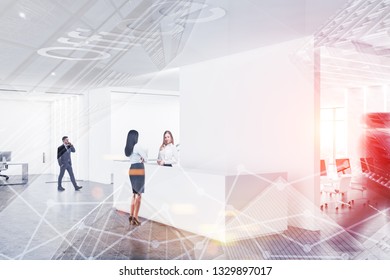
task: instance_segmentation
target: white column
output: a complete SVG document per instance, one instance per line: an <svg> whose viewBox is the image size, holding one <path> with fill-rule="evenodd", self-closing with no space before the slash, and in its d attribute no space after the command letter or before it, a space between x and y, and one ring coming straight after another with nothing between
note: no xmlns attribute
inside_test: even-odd
<svg viewBox="0 0 390 280"><path fill-rule="evenodd" d="M103 183L111 183L112 163L110 156L111 144L110 138L111 126L111 102L110 91L107 89L99 89L88 92L88 96L89 101L88 104L89 127L88 134L88 154L89 162L88 160L89 172L89 181L93 181Z"/></svg>

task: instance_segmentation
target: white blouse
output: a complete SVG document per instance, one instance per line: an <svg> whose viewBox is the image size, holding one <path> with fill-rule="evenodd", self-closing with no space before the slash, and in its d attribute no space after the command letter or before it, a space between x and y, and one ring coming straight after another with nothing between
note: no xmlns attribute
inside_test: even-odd
<svg viewBox="0 0 390 280"><path fill-rule="evenodd" d="M158 157L158 159L164 161L164 164L174 164L178 162L178 152L176 146L171 143L162 148L159 152Z"/></svg>
<svg viewBox="0 0 390 280"><path fill-rule="evenodd" d="M134 163L147 162L148 157L147 153L147 149L144 148L137 143L134 147L133 150L132 154L129 157L130 163Z"/></svg>

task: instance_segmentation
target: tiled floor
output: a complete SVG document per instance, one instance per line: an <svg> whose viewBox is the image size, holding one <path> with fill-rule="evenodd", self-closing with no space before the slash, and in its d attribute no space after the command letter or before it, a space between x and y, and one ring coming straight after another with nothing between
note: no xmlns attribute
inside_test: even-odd
<svg viewBox="0 0 390 280"><path fill-rule="evenodd" d="M112 186L91 182L79 182L84 188L76 193L70 183L64 184L65 192L57 192L54 176L50 175L32 176L27 185L0 185L0 259L118 259L390 259L390 215L388 211L390 204L390 199L375 193L350 192L348 199L355 199L351 209L347 207L336 209L331 202L322 212L319 208L314 217L320 230L312 231L291 227L283 233L224 244L210 239L147 220L142 220L142 226L130 226L128 222L128 214L116 211L112 206ZM334 201L334 197L323 195L323 201Z"/></svg>

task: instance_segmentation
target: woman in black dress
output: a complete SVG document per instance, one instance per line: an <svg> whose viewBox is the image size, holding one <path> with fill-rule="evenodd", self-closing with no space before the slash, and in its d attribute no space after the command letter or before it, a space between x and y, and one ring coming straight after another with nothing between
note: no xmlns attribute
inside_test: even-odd
<svg viewBox="0 0 390 280"><path fill-rule="evenodd" d="M135 130L131 130L128 132L125 150L125 154L129 159L131 164L129 170L129 176L132 187L133 194L130 209L130 215L129 220L130 224L135 225L140 225L138 218L139 211L141 202L141 194L144 193L145 177L145 173L144 164L147 160L147 151L141 147L138 143L138 132Z"/></svg>

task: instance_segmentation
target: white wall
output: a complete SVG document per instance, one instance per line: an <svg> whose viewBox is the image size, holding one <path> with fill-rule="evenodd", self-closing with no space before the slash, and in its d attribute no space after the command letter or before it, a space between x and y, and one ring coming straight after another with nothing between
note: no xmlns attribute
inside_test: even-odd
<svg viewBox="0 0 390 280"><path fill-rule="evenodd" d="M156 159L158 155L158 151L163 139L163 132L169 129L172 133L176 144L180 144L179 117L179 98L176 96L136 95L132 94L112 93L111 122L111 154L114 159L124 158L124 149L126 142L127 134L129 130L134 129L139 132L139 143L148 149L148 155L150 159Z"/></svg>
<svg viewBox="0 0 390 280"><path fill-rule="evenodd" d="M293 41L231 56L183 67L181 78L181 121L183 166L228 173L235 173L237 165L242 164L254 172L271 172L290 171L294 179L313 174L314 129L313 77L304 77L290 61L289 56L303 43L302 39Z"/></svg>
<svg viewBox="0 0 390 280"><path fill-rule="evenodd" d="M366 113L375 112L386 112L387 103L386 100L387 96L386 91L387 88L384 86L377 85L379 86L370 86L363 89L365 92L365 107L364 109Z"/></svg>
<svg viewBox="0 0 390 280"><path fill-rule="evenodd" d="M111 144L111 102L110 91L104 88L89 91L87 95L87 100L84 105L85 114L88 118L88 132L85 137L89 139L82 139L82 142L88 142L88 180L103 183L111 183L112 163L110 156Z"/></svg>
<svg viewBox="0 0 390 280"><path fill-rule="evenodd" d="M341 108L339 107L344 108L346 104L345 105L346 100L345 95L347 91L345 88L321 88L321 97L320 95L321 108L337 108L335 107Z"/></svg>
<svg viewBox="0 0 390 280"><path fill-rule="evenodd" d="M181 73L181 122L180 126L182 142L182 166L216 173L235 174L240 165L255 173L288 172L288 181L293 182L293 186L313 202L313 208L317 203L319 187L315 185L315 146L315 112L313 74L304 76L292 62L289 57L309 39L304 38L251 51L183 67ZM308 209L302 209L297 205L293 205L294 214L301 213ZM303 226L310 229L311 223Z"/></svg>
<svg viewBox="0 0 390 280"><path fill-rule="evenodd" d="M27 162L29 165L29 174L37 174L50 173L50 160L53 156L53 152L51 148L51 104L48 102L40 102L17 100L0 100L0 105L2 116L2 121L0 127L0 151L12 151L12 162ZM21 171L19 166L10 166L7 174L21 175ZM43 153L45 153L46 162L43 164Z"/></svg>

